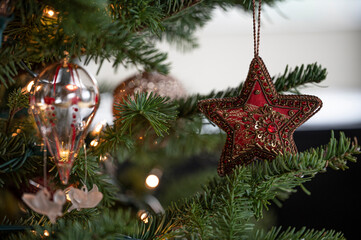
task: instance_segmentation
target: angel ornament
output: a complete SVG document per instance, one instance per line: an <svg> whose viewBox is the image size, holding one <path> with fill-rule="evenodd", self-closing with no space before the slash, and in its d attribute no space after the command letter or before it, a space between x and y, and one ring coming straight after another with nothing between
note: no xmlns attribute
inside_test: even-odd
<svg viewBox="0 0 361 240"><path fill-rule="evenodd" d="M58 190L54 193L53 198L53 200L50 200L51 196L47 189L45 188L44 188L40 190L35 194L24 193L22 197L22 200L34 211L41 214L48 216L50 220L50 222L54 224L56 222L56 218L62 216L62 208L66 201L66 197L63 191L62 190Z"/></svg>
<svg viewBox="0 0 361 240"><path fill-rule="evenodd" d="M71 201L73 205L68 209L68 212L73 211L71 210L77 209L79 212L81 208L91 208L95 207L99 204L103 197L103 195L98 189L97 185L93 184L93 186L92 190L88 191L87 187L84 185L81 189L77 189L72 187L68 188L67 195L68 197Z"/></svg>

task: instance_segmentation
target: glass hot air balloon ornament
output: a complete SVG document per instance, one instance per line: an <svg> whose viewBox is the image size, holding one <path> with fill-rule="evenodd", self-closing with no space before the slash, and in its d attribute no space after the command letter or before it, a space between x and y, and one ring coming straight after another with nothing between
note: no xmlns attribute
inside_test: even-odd
<svg viewBox="0 0 361 240"><path fill-rule="evenodd" d="M32 108L36 123L46 143L48 150L52 156L58 168L60 178L63 184L68 184L70 171L85 137L88 128L97 110L99 102L99 92L96 81L86 70L76 64L70 63L65 60L63 62L52 64L42 71L36 79L30 99L31 108Z"/></svg>

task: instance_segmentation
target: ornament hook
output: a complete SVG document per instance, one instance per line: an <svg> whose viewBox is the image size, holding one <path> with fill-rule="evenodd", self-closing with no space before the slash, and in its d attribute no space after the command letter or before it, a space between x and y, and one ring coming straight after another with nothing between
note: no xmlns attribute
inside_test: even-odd
<svg viewBox="0 0 361 240"><path fill-rule="evenodd" d="M259 54L259 50L260 34L260 28L261 10L262 0L259 0L258 5L258 11L257 28L257 32L256 29L256 16L255 8L256 8L255 4L255 0L252 1L253 7L252 6L253 14L253 27L254 45L254 55L256 58Z"/></svg>

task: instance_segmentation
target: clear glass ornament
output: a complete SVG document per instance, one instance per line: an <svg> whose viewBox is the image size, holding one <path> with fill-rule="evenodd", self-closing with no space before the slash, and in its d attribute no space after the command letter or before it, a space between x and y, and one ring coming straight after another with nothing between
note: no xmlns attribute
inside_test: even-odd
<svg viewBox="0 0 361 240"><path fill-rule="evenodd" d="M96 81L88 72L78 65L65 62L54 64L46 68L36 79L30 99L30 103L35 119L37 125L47 145L48 150L52 156L58 168L60 178L63 184L68 184L70 171L84 139L88 128L93 119L99 104L99 92Z"/></svg>

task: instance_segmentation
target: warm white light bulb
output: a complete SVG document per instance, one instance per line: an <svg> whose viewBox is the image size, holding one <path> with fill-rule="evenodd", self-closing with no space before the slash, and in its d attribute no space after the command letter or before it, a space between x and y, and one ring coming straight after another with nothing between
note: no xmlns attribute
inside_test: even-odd
<svg viewBox="0 0 361 240"><path fill-rule="evenodd" d="M147 187L151 189L155 188L157 187L159 183L159 179L156 175L152 174L150 174L146 179L146 181L145 182Z"/></svg>
<svg viewBox="0 0 361 240"><path fill-rule="evenodd" d="M70 202L71 202L71 197L70 199L69 193L66 193L66 200Z"/></svg>
<svg viewBox="0 0 361 240"><path fill-rule="evenodd" d="M96 147L98 145L98 141L95 139L91 141L90 144L92 147Z"/></svg>
<svg viewBox="0 0 361 240"><path fill-rule="evenodd" d="M66 84L66 89L70 91L75 91L78 87L77 86L72 84L68 84L67 86Z"/></svg>
<svg viewBox="0 0 361 240"><path fill-rule="evenodd" d="M148 213L144 210L139 210L137 214L141 221L145 222L143 223L148 223Z"/></svg>
<svg viewBox="0 0 361 240"><path fill-rule="evenodd" d="M143 213L140 217L140 218L144 223L148 223L148 217L147 213Z"/></svg>
<svg viewBox="0 0 361 240"><path fill-rule="evenodd" d="M64 158L68 157L69 153L69 150L62 150L64 151L60 151L60 155L63 159Z"/></svg>
<svg viewBox="0 0 361 240"><path fill-rule="evenodd" d="M27 91L30 92L34 84L34 81L33 81L29 82L29 83L26 88L27 88Z"/></svg>
<svg viewBox="0 0 361 240"><path fill-rule="evenodd" d="M106 124L106 120L104 120L100 122L94 127L93 134L99 134L102 130L105 124Z"/></svg>
<svg viewBox="0 0 361 240"><path fill-rule="evenodd" d="M48 231L46 230L44 230L44 236L48 237L50 235Z"/></svg>
<svg viewBox="0 0 361 240"><path fill-rule="evenodd" d="M48 10L47 14L51 17L54 16L55 12L52 10Z"/></svg>

